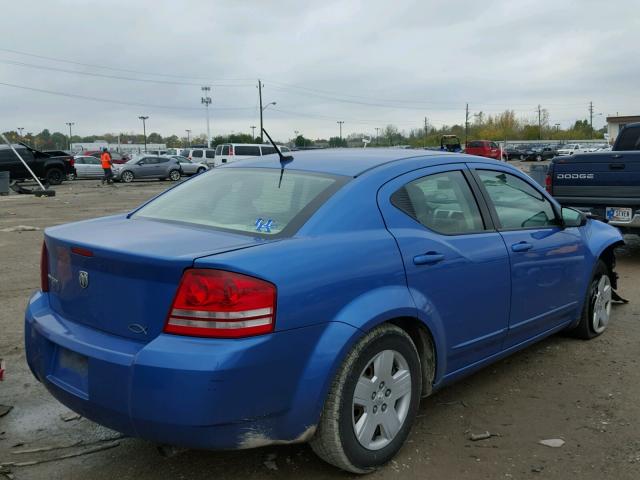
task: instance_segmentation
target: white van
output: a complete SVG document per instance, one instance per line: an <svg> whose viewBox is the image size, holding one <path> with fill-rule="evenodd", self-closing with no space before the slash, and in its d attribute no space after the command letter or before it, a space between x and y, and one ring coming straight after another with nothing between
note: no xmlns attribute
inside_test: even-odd
<svg viewBox="0 0 640 480"><path fill-rule="evenodd" d="M214 159L215 159L215 150L207 148L191 148L187 149L181 149L181 156L185 156L193 162L201 162L206 164L210 167L214 167L216 163Z"/></svg>
<svg viewBox="0 0 640 480"><path fill-rule="evenodd" d="M221 164L230 163L234 161L276 153L275 149L272 145L262 144L221 144L216 147L215 153L216 163ZM290 148L283 146L278 146L282 153L290 152Z"/></svg>

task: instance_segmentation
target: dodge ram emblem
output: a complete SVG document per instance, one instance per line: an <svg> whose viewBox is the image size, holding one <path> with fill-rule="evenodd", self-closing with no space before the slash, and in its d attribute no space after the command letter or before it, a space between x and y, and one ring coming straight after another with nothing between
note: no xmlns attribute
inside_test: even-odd
<svg viewBox="0 0 640 480"><path fill-rule="evenodd" d="M80 271L79 274L79 283L81 287L81 288L86 289L89 285L89 277L88 272L84 271Z"/></svg>

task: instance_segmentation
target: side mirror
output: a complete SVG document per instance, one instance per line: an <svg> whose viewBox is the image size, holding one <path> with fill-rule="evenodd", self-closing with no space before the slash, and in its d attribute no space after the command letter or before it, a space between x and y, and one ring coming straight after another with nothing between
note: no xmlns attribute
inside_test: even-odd
<svg viewBox="0 0 640 480"><path fill-rule="evenodd" d="M566 207L562 207L561 211L563 226L566 228L575 227L579 227L584 226L587 222L587 216L582 212L578 210L571 208Z"/></svg>

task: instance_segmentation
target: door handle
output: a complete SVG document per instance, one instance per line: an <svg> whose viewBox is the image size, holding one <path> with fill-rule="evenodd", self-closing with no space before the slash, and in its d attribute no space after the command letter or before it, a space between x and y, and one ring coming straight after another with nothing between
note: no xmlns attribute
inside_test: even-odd
<svg viewBox="0 0 640 480"><path fill-rule="evenodd" d="M436 252L427 252L426 254L420 255L415 256L413 260L414 264L417 265L434 264L444 260L444 255Z"/></svg>
<svg viewBox="0 0 640 480"><path fill-rule="evenodd" d="M608 167L612 170L620 170L625 169L625 164L623 163L611 163Z"/></svg>
<svg viewBox="0 0 640 480"><path fill-rule="evenodd" d="M530 250L534 245L528 242L522 241L511 246L512 251L517 252L524 252Z"/></svg>

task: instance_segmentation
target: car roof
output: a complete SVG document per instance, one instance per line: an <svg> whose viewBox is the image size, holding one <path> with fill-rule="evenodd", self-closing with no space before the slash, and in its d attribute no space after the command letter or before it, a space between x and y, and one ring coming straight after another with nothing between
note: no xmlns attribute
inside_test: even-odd
<svg viewBox="0 0 640 480"><path fill-rule="evenodd" d="M431 160L436 164L458 163L465 161L463 154L416 149L362 148L354 149L339 148L335 149L329 149L298 151L291 152L294 160L286 165L290 169L311 171L321 173L356 177L369 170L389 164L411 159L425 158ZM279 157L275 154L239 160L224 166L221 168L281 168ZM487 159L468 156L469 161L484 161Z"/></svg>

